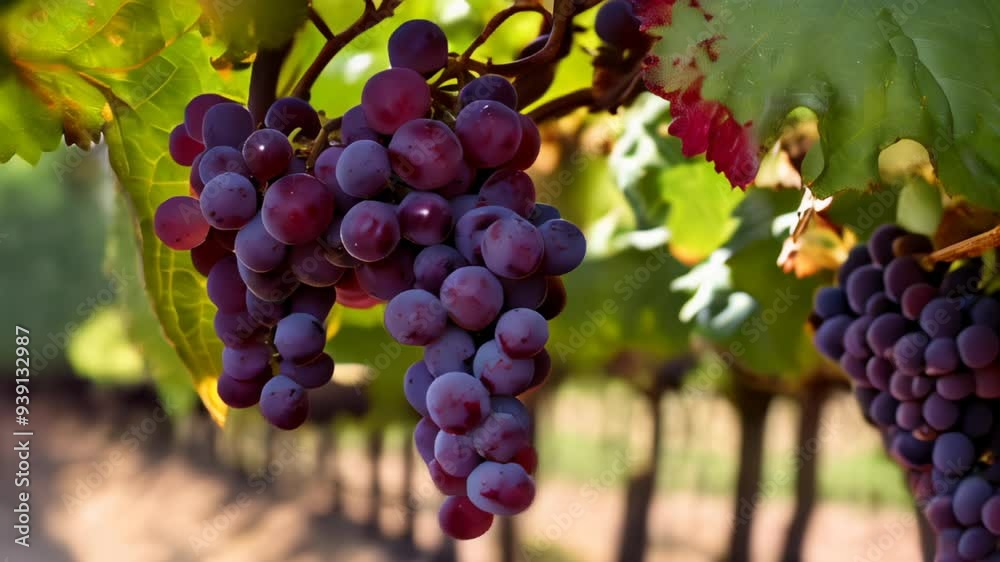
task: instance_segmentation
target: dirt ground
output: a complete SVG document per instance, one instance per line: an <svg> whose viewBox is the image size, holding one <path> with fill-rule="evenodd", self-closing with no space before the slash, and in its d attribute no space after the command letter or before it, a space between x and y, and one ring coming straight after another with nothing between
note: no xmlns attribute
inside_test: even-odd
<svg viewBox="0 0 1000 562"><path fill-rule="evenodd" d="M160 421L146 419L151 431L139 430L146 442L121 437L121 432L63 411L50 411L44 431L36 435L32 460L32 548L13 547L11 509L5 507L0 518L0 554L11 562L189 562L417 562L432 558L426 554L414 553L392 538L402 529L404 513L397 484L402 467L400 459L390 455L382 467L384 490L380 533L366 525L370 511L366 462L358 453L344 453L335 460L347 490L340 513L332 514L331 483L301 462L302 445L282 445L270 471L249 475L224 468L179 445L154 446ZM616 483L543 480L535 507L516 521L523 540L522 557L529 562L605 562L613 560L623 496ZM845 505L823 504L816 512L806 544L805 562L912 562L919 559L916 526L912 514L897 509L878 512ZM709 562L721 559L731 521L729 500L674 492L654 499L651 521L651 550L646 562ZM754 524L754 561L776 561L790 510L788 500L766 500ZM438 496L422 470L415 471L416 543L422 553L435 552L441 540L434 518ZM496 529L483 539L458 546L459 561L498 562ZM10 447L4 447L3 467L11 466ZM11 505L10 489L6 488L3 505Z"/></svg>

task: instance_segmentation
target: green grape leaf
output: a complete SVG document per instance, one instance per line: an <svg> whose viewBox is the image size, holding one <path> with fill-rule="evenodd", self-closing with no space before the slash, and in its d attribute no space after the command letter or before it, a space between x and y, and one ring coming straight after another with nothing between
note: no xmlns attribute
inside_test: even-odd
<svg viewBox="0 0 1000 562"><path fill-rule="evenodd" d="M928 151L946 191L991 209L1000 209L1000 37L993 29L1000 18L1000 4L983 0L907 3L885 0L830 2L824 0L782 1L702 0L690 3L673 0L634 0L647 31L659 36L644 74L650 89L672 101L671 133L683 137L685 154L705 153L735 185L748 185L756 172L762 150L772 145L787 114L796 107L805 106L817 113L823 153L822 168L811 184L818 197L825 197L846 190L866 190L879 183L878 153L903 137L921 143Z"/></svg>
<svg viewBox="0 0 1000 562"><path fill-rule="evenodd" d="M701 158L665 168L658 177L663 199L671 206L666 224L671 234L670 247L673 254L684 263L693 264L701 261L728 241L739 225L739 219L732 215L732 211L738 206L744 195L742 191L730 190L726 178L712 169L709 163Z"/></svg>
<svg viewBox="0 0 1000 562"><path fill-rule="evenodd" d="M213 33L226 45L226 53L216 61L216 65L224 67L246 63L258 49L274 49L280 47L289 41L308 19L309 0L256 1L222 2L215 0L201 0L202 8Z"/></svg>

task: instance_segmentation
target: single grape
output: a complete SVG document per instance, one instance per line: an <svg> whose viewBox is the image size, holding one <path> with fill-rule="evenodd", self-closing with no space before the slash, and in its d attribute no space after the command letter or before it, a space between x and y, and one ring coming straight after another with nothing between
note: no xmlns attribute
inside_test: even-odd
<svg viewBox="0 0 1000 562"><path fill-rule="evenodd" d="M379 133L370 127L366 118L362 107L357 105L345 112L342 118L340 134L341 141L345 144L350 144L359 140L363 140L380 141Z"/></svg>
<svg viewBox="0 0 1000 562"><path fill-rule="evenodd" d="M240 151L228 146L220 146L209 149L203 153L198 165L199 178L202 184L199 194L203 193L205 185L216 177L224 173L233 173L249 178L251 174Z"/></svg>
<svg viewBox="0 0 1000 562"><path fill-rule="evenodd" d="M969 470L975 461L975 449L969 438L960 433L953 432L940 435L935 443L933 457L934 467L946 475L954 475L961 474Z"/></svg>
<svg viewBox="0 0 1000 562"><path fill-rule="evenodd" d="M899 314L892 313L883 315L875 318L870 326L866 336L869 346L876 355L890 356L893 347L899 339L908 332L909 325L907 320Z"/></svg>
<svg viewBox="0 0 1000 562"><path fill-rule="evenodd" d="M976 396L986 399L993 399L1000 398L1000 364L995 363L983 369L978 369L974 371L975 382L976 386Z"/></svg>
<svg viewBox="0 0 1000 562"><path fill-rule="evenodd" d="M361 106L366 120L372 129L382 134L392 134L406 122L425 116L431 107L431 97L430 88L422 76L415 71L407 68L392 68L378 73L368 80L363 88Z"/></svg>
<svg viewBox="0 0 1000 562"><path fill-rule="evenodd" d="M291 135L294 130L299 129L301 134L309 138L315 138L319 132L321 127L319 118L314 108L307 101L294 97L285 97L277 100L272 104L265 115L264 124L268 129L275 129L285 136Z"/></svg>
<svg viewBox="0 0 1000 562"><path fill-rule="evenodd" d="M911 286L923 283L927 280L927 274L916 259L910 256L904 256L895 259L887 265L884 271L884 278L886 293L893 301L900 302L905 291Z"/></svg>
<svg viewBox="0 0 1000 562"><path fill-rule="evenodd" d="M240 104L232 103L220 103L210 107L205 113L202 126L203 140L204 145L209 148L221 146L227 146L239 150L250 135L256 128L252 117L248 110Z"/></svg>
<svg viewBox="0 0 1000 562"><path fill-rule="evenodd" d="M458 268L468 265L467 261L451 246L443 245L434 245L423 249L417 254L414 264L415 287L437 295L445 278ZM507 294L505 289L505 300Z"/></svg>
<svg viewBox="0 0 1000 562"><path fill-rule="evenodd" d="M392 299L403 292L413 288L415 280L413 271L415 255L409 247L401 246L384 259L376 262L364 263L356 268L357 280L363 290L370 295L380 300L385 301Z"/></svg>
<svg viewBox="0 0 1000 562"><path fill-rule="evenodd" d="M186 128L183 124L179 124L171 132L169 136L169 152L173 160L178 164L185 166L191 166L196 158L204 149L204 145L188 135Z"/></svg>
<svg viewBox="0 0 1000 562"><path fill-rule="evenodd" d="M570 272L581 264L586 254L586 241L581 231L572 223L561 219L557 219L546 222L538 228L543 237L545 250L542 269L546 275L562 275Z"/></svg>
<svg viewBox="0 0 1000 562"><path fill-rule="evenodd" d="M434 458L434 442L440 429L431 421L429 417L425 416L416 424L414 431L414 443L418 452L425 463L430 463Z"/></svg>
<svg viewBox="0 0 1000 562"><path fill-rule="evenodd" d="M823 323L816 332L814 336L814 345L819 351L831 359L838 361L845 351L844 344L845 334L854 321L849 315L841 315L830 319Z"/></svg>
<svg viewBox="0 0 1000 562"><path fill-rule="evenodd" d="M269 233L276 239L288 245L302 244L314 240L325 233L334 213L334 200L331 191L321 182L308 174L294 174L283 177L270 186L265 195L261 212L264 225Z"/></svg>
<svg viewBox="0 0 1000 562"><path fill-rule="evenodd" d="M896 424L901 428L907 431L912 431L918 428L925 422L922 413L922 403L915 401L908 401L900 404L896 412Z"/></svg>
<svg viewBox="0 0 1000 562"><path fill-rule="evenodd" d="M550 354L544 349L541 352L533 357L533 378L527 390L533 389L543 384L550 374L552 367L552 362Z"/></svg>
<svg viewBox="0 0 1000 562"><path fill-rule="evenodd" d="M191 196L195 198L199 198L205 184L201 179L200 170L200 164L205 153L203 152L197 155L192 162L188 175L189 179L189 191Z"/></svg>
<svg viewBox="0 0 1000 562"><path fill-rule="evenodd" d="M992 364L1000 352L1000 339L991 327L980 324L965 327L958 335L956 341L960 358L965 365L974 369L982 368Z"/></svg>
<svg viewBox="0 0 1000 562"><path fill-rule="evenodd" d="M933 498L924 506L923 511L932 527L937 531L941 531L947 528L957 527L958 525L952 510L952 496L937 496Z"/></svg>
<svg viewBox="0 0 1000 562"><path fill-rule="evenodd" d="M386 258L396 247L401 239L400 227L394 206L376 201L364 201L347 211L341 223L340 235L344 247L350 255L364 262L374 262Z"/></svg>
<svg viewBox="0 0 1000 562"><path fill-rule="evenodd" d="M553 206L541 203L536 203L533 208L531 213L528 218L530 222L537 227L551 220L560 219L561 216L558 210Z"/></svg>
<svg viewBox="0 0 1000 562"><path fill-rule="evenodd" d="M255 188L246 177L238 174L226 172L217 176L207 183L200 199L200 207L206 221L213 227L223 230L234 230L242 228L253 220L257 213L257 194Z"/></svg>
<svg viewBox="0 0 1000 562"><path fill-rule="evenodd" d="M261 332L260 327L249 315L246 311L235 313L226 313L219 311L214 318L214 328L217 336L224 346L239 349L260 343Z"/></svg>
<svg viewBox="0 0 1000 562"><path fill-rule="evenodd" d="M521 126L522 134L518 149L514 157L504 165L505 167L517 170L527 170L532 166L540 153L541 145L541 136L537 126L528 116L519 113L519 118Z"/></svg>
<svg viewBox="0 0 1000 562"><path fill-rule="evenodd" d="M324 150L316 160L313 170L314 176L326 185L334 195L335 207L339 213L345 212L362 200L347 194L341 187L336 177L337 166L346 147L335 145Z"/></svg>
<svg viewBox="0 0 1000 562"><path fill-rule="evenodd" d="M206 241L192 249L190 255L192 264L198 272L207 277L214 265L223 258L232 254L221 243L212 236L211 231Z"/></svg>
<svg viewBox="0 0 1000 562"><path fill-rule="evenodd" d="M908 319L913 320L918 320L924 307L932 300L939 295L938 289L926 283L918 283L907 288L903 293L900 299L900 303L903 315Z"/></svg>
<svg viewBox="0 0 1000 562"><path fill-rule="evenodd" d="M982 522L986 529L995 534L1000 535L1000 495L994 495L987 500L984 504L980 515Z"/></svg>
<svg viewBox="0 0 1000 562"><path fill-rule="evenodd" d="M247 166L253 175L260 180L269 180L286 172L293 157L293 149L286 135L274 129L262 129L254 132L249 136L242 149L242 156Z"/></svg>
<svg viewBox="0 0 1000 562"><path fill-rule="evenodd" d="M869 328L873 320L871 316L866 316L857 317L847 328L842 337L842 341L844 349L848 354L862 359L866 359L872 356L872 351L868 344L866 337ZM831 327L831 332L823 332L827 334L823 343L824 346L832 346L833 350L839 349L837 347L839 328L835 329ZM824 353L824 348L817 346L817 349ZM822 329L817 332L817 337Z"/></svg>
<svg viewBox="0 0 1000 562"><path fill-rule="evenodd" d="M838 270L837 278L841 286L846 287L847 281L853 272L863 266L871 263L871 259L866 246L862 245L857 245L848 252L848 257Z"/></svg>
<svg viewBox="0 0 1000 562"><path fill-rule="evenodd" d="M322 322L325 321L336 301L337 293L332 287L314 287L307 285L302 285L289 297L288 304L288 309L289 313L305 313L310 315Z"/></svg>
<svg viewBox="0 0 1000 562"><path fill-rule="evenodd" d="M500 281L503 288L505 307L510 309L519 308L537 309L545 300L548 284L544 275L537 274L520 279L513 279L501 278Z"/></svg>
<svg viewBox="0 0 1000 562"><path fill-rule="evenodd" d="M452 198L449 202L452 209L453 216L457 222L458 220L477 207L478 201L478 195L469 193Z"/></svg>
<svg viewBox="0 0 1000 562"><path fill-rule="evenodd" d="M429 415L426 399L427 391L434 378L428 369L424 361L417 361L408 368L404 376L404 396L413 409L425 418Z"/></svg>
<svg viewBox="0 0 1000 562"><path fill-rule="evenodd" d="M177 196L168 199L158 206L154 216L154 230L158 238L166 245L175 250L190 250L204 243L208 236L210 227L202 214L199 201L191 197Z"/></svg>
<svg viewBox="0 0 1000 562"><path fill-rule="evenodd" d="M285 262L288 252L288 247L274 238L265 228L260 214L257 214L252 221L239 230L235 242L235 253L240 262L252 271L259 272L267 272L273 270Z"/></svg>
<svg viewBox="0 0 1000 562"><path fill-rule="evenodd" d="M537 469L539 460L537 451L535 447L531 445L524 447L516 453L512 461L513 462L519 465L530 475L534 475Z"/></svg>
<svg viewBox="0 0 1000 562"><path fill-rule="evenodd" d="M504 77L493 74L485 74L472 80L463 87L459 95L459 102L462 107L479 100L499 102L508 108L516 111L518 107L517 98L517 93L512 84Z"/></svg>
<svg viewBox="0 0 1000 562"><path fill-rule="evenodd" d="M261 299L270 302L279 302L287 298L298 288L300 283L291 270L284 265L269 272L264 273L254 272L238 261L239 274L249 291Z"/></svg>
<svg viewBox="0 0 1000 562"><path fill-rule="evenodd" d="M960 411L958 405L954 402L943 397L939 394L935 392L929 395L925 400L923 406L923 414L924 418L931 427L940 431L945 431L951 428L959 421L960 415Z"/></svg>
<svg viewBox="0 0 1000 562"><path fill-rule="evenodd" d="M425 346L424 355L424 362L431 373L437 377L449 372L463 372L469 374L473 373L470 361L476 353L476 346L470 334L466 331L454 326L449 326L441 337Z"/></svg>
<svg viewBox="0 0 1000 562"><path fill-rule="evenodd" d="M496 318L503 304L503 290L497 278L485 268L476 266L468 266L456 270L445 279L440 290L440 299L453 322L466 330L479 331L490 325Z"/></svg>
<svg viewBox="0 0 1000 562"><path fill-rule="evenodd" d="M901 236L908 234L904 229L892 224L886 224L877 228L873 233L868 242L868 251L872 262L877 265L884 266L888 265L895 257L892 247L894 241Z"/></svg>
<svg viewBox="0 0 1000 562"><path fill-rule="evenodd" d="M849 353L845 353L840 359L841 368L849 375L856 386L871 387L871 383L868 381L866 369L867 365L867 360L853 355Z"/></svg>
<svg viewBox="0 0 1000 562"><path fill-rule="evenodd" d="M326 342L326 332L321 322L311 315L300 313L294 313L287 316L278 322L274 337L274 344L283 359L296 363L307 363L318 357L322 352Z"/></svg>
<svg viewBox="0 0 1000 562"><path fill-rule="evenodd" d="M514 308L501 315L497 323L495 331L495 339L503 352L508 356L515 359L524 359L532 357L540 352L548 341L549 333L547 322L540 314L533 310L526 308Z"/></svg>
<svg viewBox="0 0 1000 562"><path fill-rule="evenodd" d="M475 356L473 367L474 374L492 394L511 395L516 395L526 390L531 383L533 378L534 361L530 359L514 359L506 355L500 348L495 340L490 340L481 346Z"/></svg>
<svg viewBox="0 0 1000 562"><path fill-rule="evenodd" d="M341 229L343 220L343 216L335 215L323 236L326 252L326 259L335 265L349 269L357 267L362 262L348 253L341 237Z"/></svg>
<svg viewBox="0 0 1000 562"><path fill-rule="evenodd" d="M248 316L258 325L270 327L276 325L278 321L286 315L286 308L285 303L279 302L273 302L261 299L252 292L248 290L246 293L246 308Z"/></svg>
<svg viewBox="0 0 1000 562"><path fill-rule="evenodd" d="M981 526L976 526L965 530L962 534L958 546L958 554L965 560L978 560L996 551L997 545L997 537Z"/></svg>
<svg viewBox="0 0 1000 562"><path fill-rule="evenodd" d="M838 287L827 286L819 289L816 294L814 301L813 309L819 317L825 320L841 314L851 314L846 295L842 289Z"/></svg>
<svg viewBox="0 0 1000 562"><path fill-rule="evenodd" d="M436 459L432 459L428 464L428 471L431 478L435 485L442 494L453 496L465 496L467 488L467 479L463 477L459 477L453 476L444 471L440 464Z"/></svg>
<svg viewBox="0 0 1000 562"><path fill-rule="evenodd" d="M623 48L629 48L641 45L643 36L640 30L640 21L635 15L631 3L627 0L610 0L601 6L596 16L594 29L600 39L608 44Z"/></svg>
<svg viewBox="0 0 1000 562"><path fill-rule="evenodd" d="M409 241L425 246L430 246L444 242L452 231L454 221L448 201L438 194L413 191L406 195L397 208L397 214L400 226L401 236Z"/></svg>
<svg viewBox="0 0 1000 562"><path fill-rule="evenodd" d="M217 379L217 393L224 403L230 407L239 409L246 408L256 405L261 397L261 393L267 381L271 378L269 372L255 379L245 381L236 379L229 375L224 373Z"/></svg>
<svg viewBox="0 0 1000 562"><path fill-rule="evenodd" d="M455 124L455 131L462 144L466 159L475 166L488 168L499 166L513 158L517 153L522 134L520 120L517 113L499 102L480 100L469 104L460 111Z"/></svg>
<svg viewBox="0 0 1000 562"><path fill-rule="evenodd" d="M866 302L864 310L865 314L872 317L877 317L885 314L898 312L898 306L889 298L885 292L881 291L871 296Z"/></svg>
<svg viewBox="0 0 1000 562"><path fill-rule="evenodd" d="M434 457L444 471L453 476L464 478L468 476L482 461L473 444L472 437L464 435L457 435L441 431L436 435L434 447Z"/></svg>
<svg viewBox="0 0 1000 562"><path fill-rule="evenodd" d="M984 478L973 476L962 479L953 495L953 507L955 516L959 523L965 526L973 526L982 523L981 512L986 502L993 494L993 488Z"/></svg>
<svg viewBox="0 0 1000 562"><path fill-rule="evenodd" d="M265 384L260 397L260 407L263 417L276 427L286 430L292 430L302 425L308 416L309 408L308 397L304 388L289 377L283 375L279 375L272 378Z"/></svg>
<svg viewBox="0 0 1000 562"><path fill-rule="evenodd" d="M207 280L207 294L210 300L221 312L233 314L246 310L245 294L248 289L239 274L237 261L235 257L230 256L219 260L209 273Z"/></svg>
<svg viewBox="0 0 1000 562"><path fill-rule="evenodd" d="M353 197L364 199L372 198L387 187L392 171L388 150L379 143L367 140L360 140L349 145L345 148L340 156L336 166L336 172L337 183L345 193Z"/></svg>
<svg viewBox="0 0 1000 562"><path fill-rule="evenodd" d="M565 286L560 277L551 276L546 278L547 286L545 299L542 303L536 310L547 320L551 320L557 317L565 309L567 302L567 296Z"/></svg>
<svg viewBox="0 0 1000 562"><path fill-rule="evenodd" d="M346 270L328 261L324 248L318 242L310 242L292 247L288 262L291 270L303 284L314 287L330 287L336 284L342 277Z"/></svg>
<svg viewBox="0 0 1000 562"><path fill-rule="evenodd" d="M935 385L938 393L943 397L949 400L958 401L966 398L974 394L975 390L975 376L971 373L952 373L954 374L945 375L938 378Z"/></svg>
<svg viewBox="0 0 1000 562"><path fill-rule="evenodd" d="M957 346L954 339L941 337L932 339L925 350L925 355L926 373L933 375L939 375L949 373L953 371L959 367L960 361Z"/></svg>
<svg viewBox="0 0 1000 562"><path fill-rule="evenodd" d="M307 389L319 388L330 382L335 369L334 359L328 353L320 353L316 358L308 362L297 364L290 361L282 361L280 369L280 373Z"/></svg>
<svg viewBox="0 0 1000 562"><path fill-rule="evenodd" d="M939 297L930 301L921 311L919 322L922 329L932 337L956 337L963 326L960 302L953 299Z"/></svg>
<svg viewBox="0 0 1000 562"><path fill-rule="evenodd" d="M482 256L481 245L485 232L492 224L501 219L516 216L512 211L506 208L497 206L487 206L472 209L463 214L456 213L453 206L453 215L456 219L455 232L455 245L460 254L471 264L482 264Z"/></svg>
<svg viewBox="0 0 1000 562"><path fill-rule="evenodd" d="M448 320L447 313L439 300L432 294L426 291L418 289L411 289L398 294L389 301L384 314L384 322L386 329L393 338L405 345L426 345L442 336L446 330Z"/></svg>
<svg viewBox="0 0 1000 562"><path fill-rule="evenodd" d="M492 525L494 516L476 507L467 497L451 496L444 501L440 508L438 516L439 526L446 535L456 540L469 540L479 538L487 532Z"/></svg>
<svg viewBox="0 0 1000 562"><path fill-rule="evenodd" d="M924 371L925 365L925 357L926 349L929 344L929 340L923 332L918 331L906 334L897 341L893 348L892 356L897 365L899 371L907 375L914 376L919 374Z"/></svg>
<svg viewBox="0 0 1000 562"><path fill-rule="evenodd" d="M398 176L413 188L426 191L442 188L457 177L465 166L462 146L458 138L451 129L442 122L429 119L415 119L402 125L394 134L388 146L388 151L392 169ZM370 141L358 141L357 144Z"/></svg>
<svg viewBox="0 0 1000 562"><path fill-rule="evenodd" d="M185 109L184 125L188 135L194 140L200 143L203 143L203 123L206 112L213 106L223 103L228 103L235 104L235 102L219 95L210 93L197 95L189 101Z"/></svg>
<svg viewBox="0 0 1000 562"><path fill-rule="evenodd" d="M467 162L462 161L459 166L456 176L451 181L434 191L447 199L454 199L462 195L467 195L476 179L476 170L470 166ZM476 197L473 195L471 200L475 201Z"/></svg>
<svg viewBox="0 0 1000 562"><path fill-rule="evenodd" d="M393 32L388 41L388 50L390 63L393 68L407 68L423 75L431 75L444 68L448 60L448 42L444 32L438 25L430 21L421 19L415 19L404 22Z"/></svg>
<svg viewBox="0 0 1000 562"><path fill-rule="evenodd" d="M270 364L272 353L269 345L263 344L256 344L240 349L224 348L222 358L223 372L228 375L238 380L247 381L256 379L266 372L270 374L271 368Z"/></svg>
<svg viewBox="0 0 1000 562"><path fill-rule="evenodd" d="M519 451L526 447L530 446L529 436L526 429L516 417L511 414L494 411L486 417L480 425L471 432L471 443L477 453L486 459L497 462L510 462Z"/></svg>
<svg viewBox="0 0 1000 562"><path fill-rule="evenodd" d="M464 434L478 425L490 410L489 392L478 379L465 373L452 372L441 375L434 379L427 391L426 401L431 419L444 431L457 434Z"/></svg>
<svg viewBox="0 0 1000 562"><path fill-rule="evenodd" d="M494 515L509 516L519 514L528 508L534 500L535 488L533 479L520 465L512 463L504 464L488 461L479 465L468 478L467 491L469 500L479 508Z"/></svg>
<svg viewBox="0 0 1000 562"><path fill-rule="evenodd" d="M878 292L882 291L884 287L882 270L878 267L874 265L865 265L858 268L848 277L845 285L849 303L851 307L856 313L860 314L864 312L865 304L870 297Z"/></svg>
<svg viewBox="0 0 1000 562"><path fill-rule="evenodd" d="M912 376L897 371L890 379L890 394L895 398L901 402L911 401L916 399L912 392Z"/></svg>
<svg viewBox="0 0 1000 562"><path fill-rule="evenodd" d="M884 426L889 426L895 421L896 413L899 403L895 398L888 393L880 393L872 402L868 413L872 419L877 425Z"/></svg>
<svg viewBox="0 0 1000 562"><path fill-rule="evenodd" d="M349 270L337 285L338 303L348 308L359 309L368 309L380 303L381 301L369 295L358 285L354 270Z"/></svg>
<svg viewBox="0 0 1000 562"><path fill-rule="evenodd" d="M534 184L529 175L520 170L508 169L502 169L495 172L485 181L480 189L478 202L479 206L494 205L507 208L524 217L529 217L535 205L536 193Z"/></svg>

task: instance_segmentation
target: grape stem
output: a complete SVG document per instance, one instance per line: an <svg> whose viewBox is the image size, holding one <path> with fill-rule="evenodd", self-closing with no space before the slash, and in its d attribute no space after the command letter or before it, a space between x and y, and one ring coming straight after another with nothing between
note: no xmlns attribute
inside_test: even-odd
<svg viewBox="0 0 1000 562"><path fill-rule="evenodd" d="M326 43L313 61L305 71L293 91L293 96L307 100L312 87L330 61L348 44L363 33L394 14L396 8L401 4L403 0L382 0L381 4L376 8L373 0L365 0L365 8L361 15L344 31L329 38Z"/></svg>
<svg viewBox="0 0 1000 562"><path fill-rule="evenodd" d="M993 248L1000 247L1000 226L997 226L988 231L937 250L927 255L923 260L925 266L929 267L938 262L952 262L960 259L979 256Z"/></svg>
<svg viewBox="0 0 1000 562"><path fill-rule="evenodd" d="M495 14L476 38L458 58L458 62L463 65L469 60L477 49L486 42L499 27L514 15L525 12L535 12L541 14L545 20L544 24L547 29L552 23L552 14L540 4L515 4Z"/></svg>
<svg viewBox="0 0 1000 562"><path fill-rule="evenodd" d="M342 124L342 117L338 117L326 122L322 127L320 132L314 140L308 157L306 163L306 168L312 171L316 160L321 153L327 146L329 141L329 137L332 132L340 129Z"/></svg>
<svg viewBox="0 0 1000 562"><path fill-rule="evenodd" d="M334 40L335 35L331 29L311 4L308 8L309 19L326 40L330 41Z"/></svg>

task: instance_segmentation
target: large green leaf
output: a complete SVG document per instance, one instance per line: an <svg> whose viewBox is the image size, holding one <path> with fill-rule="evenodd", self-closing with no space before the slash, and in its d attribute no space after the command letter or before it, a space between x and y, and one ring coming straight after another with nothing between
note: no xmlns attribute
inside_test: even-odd
<svg viewBox="0 0 1000 562"><path fill-rule="evenodd" d="M986 0L899 3L893 0L834 2L823 0L702 0L698 2L636 2L650 31L660 36L645 75L650 87L668 98L687 93L689 102L699 99L719 101L732 115L714 122L713 138L726 127L740 129L749 137L752 150L770 146L790 109L805 105L818 115L824 166L812 186L823 197L847 189L864 190L879 182L878 152L901 138L912 138L927 148L946 189L990 208L1000 209L1000 36L995 32L1000 19L1000 4ZM726 153L726 147L716 147L715 156Z"/></svg>

